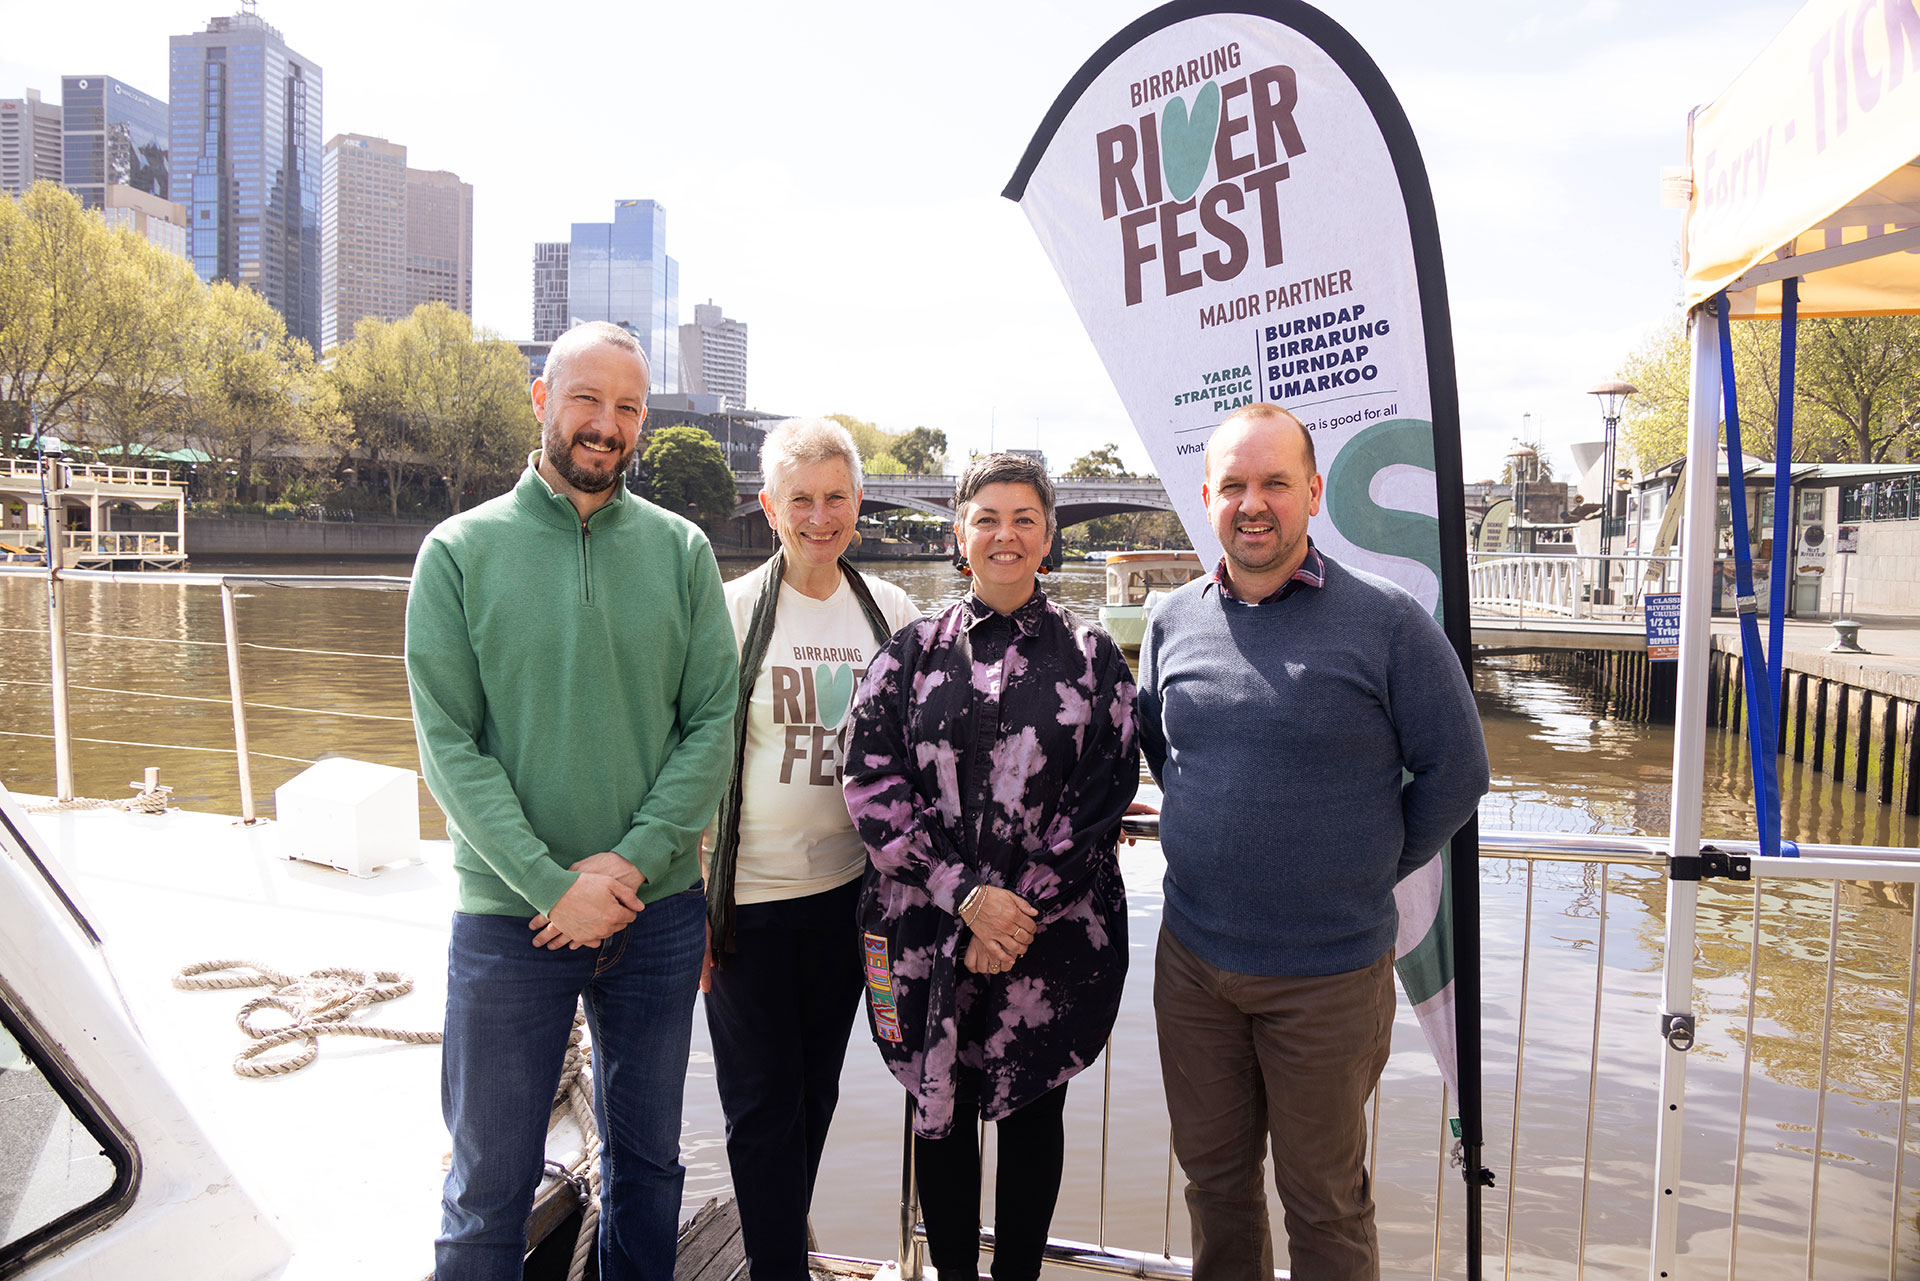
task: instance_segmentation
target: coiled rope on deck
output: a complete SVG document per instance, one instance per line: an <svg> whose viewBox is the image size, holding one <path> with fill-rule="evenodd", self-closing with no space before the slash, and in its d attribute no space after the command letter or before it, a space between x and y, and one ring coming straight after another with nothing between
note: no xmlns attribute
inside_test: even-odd
<svg viewBox="0 0 1920 1281"><path fill-rule="evenodd" d="M233 1070L242 1077L260 1078L285 1075L307 1066L317 1057L320 1035L346 1035L416 1044L441 1043L442 1033L409 1031L346 1021L358 1010L405 995L413 989L413 979L402 972L341 967L318 969L296 978L249 960L211 960L185 966L173 976L172 985L177 989L209 991L268 987L272 993L247 1001L236 1014L236 1023L253 1042L234 1059ZM585 1038L584 1011L576 1007L552 1111L569 1113L582 1135L582 1147L571 1163L545 1162L545 1172L575 1188L582 1211L569 1272L569 1281L582 1281L596 1247L601 1187L601 1141L593 1110L592 1050ZM280 1011L293 1021L280 1028L256 1028L251 1017L266 1008ZM289 1059L256 1062L260 1054L300 1040L305 1046Z"/></svg>
<svg viewBox="0 0 1920 1281"><path fill-rule="evenodd" d="M581 1151L570 1165L547 1161L547 1173L570 1183L578 1192L581 1216L567 1281L583 1281L589 1260L595 1255L601 1186L601 1141L593 1113L591 1049L584 1040L584 1012L576 1008L553 1110L567 1109L583 1137Z"/></svg>
<svg viewBox="0 0 1920 1281"><path fill-rule="evenodd" d="M222 959L188 965L173 975L172 986L184 990L228 990L263 987L272 989L270 994L247 1001L236 1014L236 1023L252 1042L233 1060L233 1071L243 1077L258 1078L285 1075L309 1065L318 1056L320 1036L333 1035L389 1040L408 1044L438 1044L442 1033L405 1030L347 1021L359 1010L408 994L414 986L411 977L400 972L342 967L321 968L295 978L252 961ZM257 1027L253 1016L267 1009L277 1010L292 1021L277 1027ZM260 1056L280 1047L298 1042L305 1043L292 1057L260 1062Z"/></svg>

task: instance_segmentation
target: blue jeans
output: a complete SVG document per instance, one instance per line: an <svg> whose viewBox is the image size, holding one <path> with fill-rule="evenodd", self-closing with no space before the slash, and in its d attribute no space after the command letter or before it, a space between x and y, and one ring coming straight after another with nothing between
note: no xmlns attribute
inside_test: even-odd
<svg viewBox="0 0 1920 1281"><path fill-rule="evenodd" d="M436 1243L436 1281L519 1281L526 1249L525 1224L542 1172L548 1122L577 999L584 996L594 1055L595 1112L603 1143L599 1275L606 1281L672 1281L683 1176L679 1147L692 1015L704 945L704 891L699 887L649 904L632 923L594 949L552 951L533 947L527 918L455 914L450 942L442 1090L443 1114L453 1137L453 1160L444 1188L442 1232Z"/></svg>

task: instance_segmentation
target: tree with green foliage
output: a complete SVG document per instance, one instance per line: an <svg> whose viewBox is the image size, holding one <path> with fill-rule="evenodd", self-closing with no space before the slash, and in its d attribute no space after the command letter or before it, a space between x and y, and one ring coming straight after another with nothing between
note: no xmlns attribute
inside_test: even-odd
<svg viewBox="0 0 1920 1281"><path fill-rule="evenodd" d="M230 499L237 487L258 482L271 457L280 471L299 472L330 464L350 439L351 425L330 385L321 379L308 344L287 334L284 320L260 293L219 280L208 289L199 325L186 336L180 392L184 438L211 458L211 498Z"/></svg>
<svg viewBox="0 0 1920 1281"><path fill-rule="evenodd" d="M908 473L919 475L939 474L945 469L947 440L944 432L918 425L894 440L889 452L905 466Z"/></svg>
<svg viewBox="0 0 1920 1281"><path fill-rule="evenodd" d="M1816 318L1802 323L1800 335L1809 355L1797 380L1796 401L1817 409L1816 424L1850 446L1850 461L1877 464L1896 454L1920 453L1920 317L1909 315Z"/></svg>
<svg viewBox="0 0 1920 1281"><path fill-rule="evenodd" d="M1525 468L1527 474L1520 475L1519 461L1510 453L1504 461L1499 479L1501 484L1512 486L1517 480L1527 482L1551 482L1554 478L1554 467L1550 456L1538 450L1536 446L1528 444L1527 448L1535 450L1535 455Z"/></svg>
<svg viewBox="0 0 1920 1281"><path fill-rule="evenodd" d="M679 424L652 432L642 456L645 495L658 505L676 514L687 516L709 529L728 518L738 501L735 480L720 446L704 429Z"/></svg>
<svg viewBox="0 0 1920 1281"><path fill-rule="evenodd" d="M1079 479L1132 479L1120 458L1117 445L1110 443L1099 447L1082 456L1066 469L1063 476Z"/></svg>
<svg viewBox="0 0 1920 1281"><path fill-rule="evenodd" d="M391 514L398 515L398 493L409 459L421 443L415 437L407 405L406 386L411 373L411 348L398 324L371 316L358 321L350 338L332 349L332 365L325 374L353 428L352 444L360 455L360 467L385 479Z"/></svg>
<svg viewBox="0 0 1920 1281"><path fill-rule="evenodd" d="M60 417L76 400L96 390L122 344L133 338L142 315L139 273L127 269L124 245L98 216L83 209L75 195L54 184L40 181L17 199L0 192L0 398L31 405L43 425Z"/></svg>
<svg viewBox="0 0 1920 1281"><path fill-rule="evenodd" d="M1920 452L1920 318L1909 316L1811 318L1800 322L1797 337L1793 462L1876 462L1905 447ZM1623 433L1642 472L1684 456L1688 440L1691 347L1683 321L1677 320L1656 331L1622 366L1618 376L1640 390L1623 404ZM1776 452L1779 381L1779 321L1734 321L1731 332L1743 453L1772 460Z"/></svg>
<svg viewBox="0 0 1920 1281"><path fill-rule="evenodd" d="M509 489L539 437L527 392L525 359L515 347L474 328L470 318L434 301L395 322L368 317L356 325L352 338L333 349L333 364L327 376L353 426L354 443L364 456L363 466L384 478L390 510L397 516L400 492L410 477L425 492L444 482L451 512L463 509L468 489L489 495Z"/></svg>
<svg viewBox="0 0 1920 1281"><path fill-rule="evenodd" d="M873 423L845 414L835 413L826 417L842 425L852 437L864 468L872 470L872 462L882 456L890 456L895 437L879 428Z"/></svg>
<svg viewBox="0 0 1920 1281"><path fill-rule="evenodd" d="M467 486L475 481L490 495L510 488L540 436L526 388L526 360L515 346L474 328L471 318L438 301L421 305L399 324L412 372L404 390L403 403L414 436L446 482L452 512L459 512Z"/></svg>
<svg viewBox="0 0 1920 1281"><path fill-rule="evenodd" d="M206 290L188 263L125 229L114 233L119 261L116 269L132 279L139 317L109 354L101 378L77 405L85 411L85 438L102 452L116 454L123 465L137 465L149 452L170 447L182 428L179 387L184 376L185 337L199 329Z"/></svg>

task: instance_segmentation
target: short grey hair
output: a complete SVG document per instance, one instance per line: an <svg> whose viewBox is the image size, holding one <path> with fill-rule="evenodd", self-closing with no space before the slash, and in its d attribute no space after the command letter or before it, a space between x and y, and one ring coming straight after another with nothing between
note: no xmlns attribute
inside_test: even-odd
<svg viewBox="0 0 1920 1281"><path fill-rule="evenodd" d="M561 335L551 346L543 365L541 379L550 391L561 379L567 362L581 350L597 343L602 343L631 352L639 358L647 386L651 391L651 368L645 350L631 331L605 320L578 323Z"/></svg>
<svg viewBox="0 0 1920 1281"><path fill-rule="evenodd" d="M956 522L964 521L968 504L979 490L990 484L999 483L1026 484L1033 488L1038 496L1045 516L1048 535L1056 533L1054 485L1038 459L1022 453L1001 452L974 458L960 476L956 485L954 504Z"/></svg>
<svg viewBox="0 0 1920 1281"><path fill-rule="evenodd" d="M851 433L841 424L823 417L785 419L766 434L760 453L763 490L778 498L780 486L791 468L837 459L846 463L855 491L863 490L864 477L857 447Z"/></svg>

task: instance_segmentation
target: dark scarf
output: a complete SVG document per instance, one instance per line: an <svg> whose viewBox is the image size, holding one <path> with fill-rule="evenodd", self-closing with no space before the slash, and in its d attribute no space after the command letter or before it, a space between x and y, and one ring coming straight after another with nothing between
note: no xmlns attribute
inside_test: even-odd
<svg viewBox="0 0 1920 1281"><path fill-rule="evenodd" d="M777 547L768 564L767 577L754 608L740 654L738 696L734 729L734 750L730 781L720 807L714 847L709 858L706 887L713 956L717 967L724 955L735 950L736 915L735 884L743 793L743 770L752 695L772 638L784 571L784 548ZM892 637L892 631L861 574L843 555L837 562L874 635L882 645Z"/></svg>

